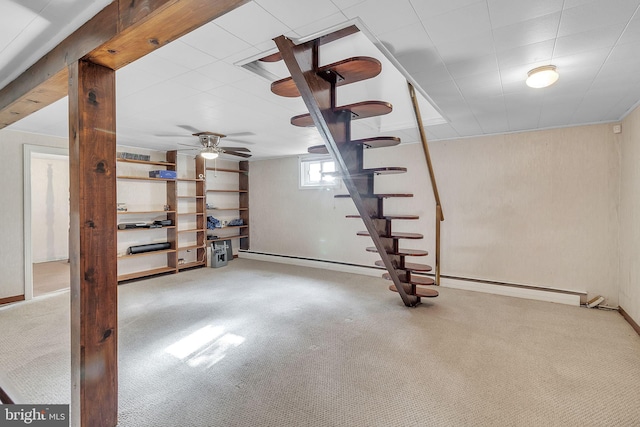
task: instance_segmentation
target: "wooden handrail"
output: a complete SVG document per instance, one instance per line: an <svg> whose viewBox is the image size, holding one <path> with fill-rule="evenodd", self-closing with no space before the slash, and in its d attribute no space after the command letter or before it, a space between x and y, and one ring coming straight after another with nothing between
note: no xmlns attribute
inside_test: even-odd
<svg viewBox="0 0 640 427"><path fill-rule="evenodd" d="M426 135L423 124L417 97L413 85L409 82L407 82L410 95L419 131L423 149L425 156L436 206L436 232L435 265L435 269L436 285L440 285L440 222L444 220L444 216L432 163L428 146Z"/></svg>

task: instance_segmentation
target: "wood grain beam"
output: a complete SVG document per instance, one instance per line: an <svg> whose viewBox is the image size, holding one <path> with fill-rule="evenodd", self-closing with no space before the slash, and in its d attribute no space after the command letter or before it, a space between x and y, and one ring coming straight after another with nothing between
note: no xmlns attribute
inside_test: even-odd
<svg viewBox="0 0 640 427"><path fill-rule="evenodd" d="M67 95L67 67L80 59L86 59L109 68L116 70L128 64L224 14L248 2L250 0L117 0L109 5L34 64L12 82L0 90L0 129L5 127L58 100Z"/></svg>
<svg viewBox="0 0 640 427"><path fill-rule="evenodd" d="M71 426L112 427L117 425L118 406L117 325L116 150L115 121L115 71L102 66L83 61L79 61L69 67L69 131L70 189L70 234L71 346Z"/></svg>

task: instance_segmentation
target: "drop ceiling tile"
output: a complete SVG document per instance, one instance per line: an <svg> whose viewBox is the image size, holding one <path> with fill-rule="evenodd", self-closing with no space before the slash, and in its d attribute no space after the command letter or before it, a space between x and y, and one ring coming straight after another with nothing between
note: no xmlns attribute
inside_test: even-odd
<svg viewBox="0 0 640 427"><path fill-rule="evenodd" d="M165 77L137 66L137 63L134 63L117 70L116 75L116 85L117 101L123 100L127 97L139 91L157 84L165 80Z"/></svg>
<svg viewBox="0 0 640 427"><path fill-rule="evenodd" d="M501 115L506 114L506 109L504 100L502 96L495 96L493 97L487 97L479 99L468 100L468 104L474 116L487 116L492 114Z"/></svg>
<svg viewBox="0 0 640 427"><path fill-rule="evenodd" d="M148 72L162 76L168 79L184 73L188 72L189 68L177 63L159 56L153 52L132 63L128 66L134 67L141 72Z"/></svg>
<svg viewBox="0 0 640 427"><path fill-rule="evenodd" d="M216 61L218 59L210 55L183 42L179 40L176 40L153 52L153 54L167 60L178 64L192 70L193 70Z"/></svg>
<svg viewBox="0 0 640 427"><path fill-rule="evenodd" d="M406 55L414 53L420 54L426 50L431 51L435 50L434 45L421 23L417 23L392 31L386 32L379 38L383 44L394 56L403 54Z"/></svg>
<svg viewBox="0 0 640 427"><path fill-rule="evenodd" d="M200 91L207 91L223 85L223 83L212 76L212 73L205 73L198 71L190 71L168 80L169 83L174 83Z"/></svg>
<svg viewBox="0 0 640 427"><path fill-rule="evenodd" d="M596 28L609 26L617 24L627 24L630 18L638 7L638 0L617 0L614 8L610 0L598 0L564 10L559 29L559 37L573 34L585 32Z"/></svg>
<svg viewBox="0 0 640 427"><path fill-rule="evenodd" d="M598 28L584 32L557 38L554 50L554 56L563 56L570 55L600 48L611 47L615 44L625 28L624 24L617 24L612 26Z"/></svg>
<svg viewBox="0 0 640 427"><path fill-rule="evenodd" d="M294 26L295 38L303 38L323 31L343 23L349 19L341 12L339 12L319 19L313 20L314 21L305 25L298 26Z"/></svg>
<svg viewBox="0 0 640 427"><path fill-rule="evenodd" d="M447 139L459 138L460 135L457 132L451 125L452 124L444 124L429 126L429 132L434 135L434 139L438 140Z"/></svg>
<svg viewBox="0 0 640 427"><path fill-rule="evenodd" d="M411 2L418 15L422 19L439 15L446 13L472 5L474 3L484 3L484 0L450 0L446 1L438 0L411 0Z"/></svg>
<svg viewBox="0 0 640 427"><path fill-rule="evenodd" d="M621 44L632 43L636 43L640 38L640 14L635 14L628 24L618 43Z"/></svg>
<svg viewBox="0 0 640 427"><path fill-rule="evenodd" d="M349 19L360 18L368 29L379 36L416 23L420 20L408 0L396 0L392 2L385 0L368 0L342 10Z"/></svg>
<svg viewBox="0 0 640 427"><path fill-rule="evenodd" d="M450 73L455 79L472 76L479 74L483 74L491 72L497 75L498 69L497 58L495 54L492 54L479 57L473 57L456 61L451 61L447 62L447 67Z"/></svg>
<svg viewBox="0 0 640 427"><path fill-rule="evenodd" d="M509 68L526 64L534 64L542 62L548 63L552 56L554 43L554 39L542 42L536 43L505 51L499 52L497 54L500 68Z"/></svg>
<svg viewBox="0 0 640 427"><path fill-rule="evenodd" d="M484 133L483 129L474 117L474 120L469 120L464 122L456 123L452 122L451 125L455 130L457 134L461 137L465 137L478 135Z"/></svg>
<svg viewBox="0 0 640 427"><path fill-rule="evenodd" d="M445 62L455 61L475 57L487 55L495 53L495 48L491 32L485 32L472 37L437 43L436 47L439 53Z"/></svg>
<svg viewBox="0 0 640 427"><path fill-rule="evenodd" d="M482 133L487 135L494 134L504 133L509 131L509 126L506 114L506 111L503 115L491 114L480 114L476 116L476 118L482 129Z"/></svg>
<svg viewBox="0 0 640 427"><path fill-rule="evenodd" d="M26 6L16 2L4 2L2 6L2 14L0 14L0 53L4 50L8 44L15 40L26 27L37 17L37 13L43 6L37 10L33 10ZM9 62L10 58L1 62Z"/></svg>
<svg viewBox="0 0 640 427"><path fill-rule="evenodd" d="M287 33L292 29L274 17L255 2L250 2L216 19L214 23L225 30L251 45L256 45L271 40L280 35Z"/></svg>
<svg viewBox="0 0 640 427"><path fill-rule="evenodd" d="M640 52L640 38L633 43L618 44L611 50L610 54L606 60L607 63L637 63L637 61L640 57L637 52Z"/></svg>
<svg viewBox="0 0 640 427"><path fill-rule="evenodd" d="M356 5L364 2L367 0L332 0L332 1L336 6L342 10Z"/></svg>
<svg viewBox="0 0 640 427"><path fill-rule="evenodd" d="M556 13L562 11L562 2L555 0L538 0L534 1L526 0L487 0L492 25L495 28L503 27L546 15Z"/></svg>
<svg viewBox="0 0 640 427"><path fill-rule="evenodd" d="M486 2L476 2L469 5L453 11L436 16L426 16L421 19L430 37L433 41L437 45L463 39L471 39L477 36L484 35L491 31L491 24L487 7Z"/></svg>
<svg viewBox="0 0 640 427"><path fill-rule="evenodd" d="M308 25L317 20L325 18L340 11L330 0L253 0L259 5L268 12L290 28Z"/></svg>
<svg viewBox="0 0 640 427"><path fill-rule="evenodd" d="M503 51L552 39L556 37L558 27L562 13L558 12L519 22L514 24L493 29L493 35L496 51Z"/></svg>
<svg viewBox="0 0 640 427"><path fill-rule="evenodd" d="M220 61L215 63L207 65L196 70L197 72L221 82L224 84L228 84L243 80L255 75L241 67L235 66L223 61Z"/></svg>
<svg viewBox="0 0 640 427"><path fill-rule="evenodd" d="M473 99L490 97L494 97L502 95L502 86L499 72L495 71L481 74L476 74L471 76L459 78L455 80L461 92L465 99Z"/></svg>
<svg viewBox="0 0 640 427"><path fill-rule="evenodd" d="M240 50L248 49L251 45L245 41L234 35L212 22L197 29L180 38L180 41L212 56L219 59L223 59Z"/></svg>

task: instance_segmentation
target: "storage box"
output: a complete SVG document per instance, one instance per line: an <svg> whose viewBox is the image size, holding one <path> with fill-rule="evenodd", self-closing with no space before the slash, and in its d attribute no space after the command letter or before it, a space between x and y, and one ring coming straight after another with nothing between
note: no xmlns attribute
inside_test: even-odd
<svg viewBox="0 0 640 427"><path fill-rule="evenodd" d="M177 177L177 173L176 171L164 170L156 170L154 171L149 171L149 177L154 178L176 179Z"/></svg>

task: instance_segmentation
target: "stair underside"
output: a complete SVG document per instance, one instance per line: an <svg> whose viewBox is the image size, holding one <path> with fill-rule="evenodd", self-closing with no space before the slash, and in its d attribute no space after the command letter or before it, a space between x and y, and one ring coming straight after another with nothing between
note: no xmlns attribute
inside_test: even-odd
<svg viewBox="0 0 640 427"><path fill-rule="evenodd" d="M428 252L423 250L405 249L400 248L395 252L388 250L385 252L390 255L409 256L427 256ZM367 247L365 251L370 252L378 253L377 247Z"/></svg>
<svg viewBox="0 0 640 427"><path fill-rule="evenodd" d="M433 289L423 289L425 288L416 289L414 294L413 291L409 285L404 285L406 294L414 295L418 297L422 297L429 298L437 297L439 294L437 290ZM395 285L393 284L389 286L389 290L396 292L398 292Z"/></svg>
<svg viewBox="0 0 640 427"><path fill-rule="evenodd" d="M374 137L370 138L349 141L349 144L357 145L361 145L365 148L380 148L394 146L400 144L401 140L397 137ZM328 154L328 151L325 145L319 145L308 148L308 153L319 154Z"/></svg>
<svg viewBox="0 0 640 427"><path fill-rule="evenodd" d="M392 111L392 106L390 103L382 101L364 101L357 103L336 107L335 106L334 111L347 111L351 112L352 120L355 120L385 115ZM301 115L295 116L290 120L292 125L300 127L311 127L315 126L314 122L309 113Z"/></svg>
<svg viewBox="0 0 640 427"><path fill-rule="evenodd" d="M401 167L380 167L376 168L372 168L364 169L358 172L348 174L353 177L365 176L376 175L380 175L399 174L407 172L407 168ZM339 172L331 172L323 174L336 177L342 177L343 175Z"/></svg>
<svg viewBox="0 0 640 427"><path fill-rule="evenodd" d="M435 282L432 278L419 276L411 276L410 280L409 281L403 280L401 279L402 282L414 285L431 286L435 284ZM389 274L390 273L384 273L382 277L386 280L392 280Z"/></svg>
<svg viewBox="0 0 640 427"><path fill-rule="evenodd" d="M382 217L374 216L370 217L375 219L394 220L418 220L420 216L414 215L383 215ZM363 218L359 215L347 215L346 218L355 218L360 219Z"/></svg>
<svg viewBox="0 0 640 427"><path fill-rule="evenodd" d="M427 272L432 271L432 267L430 265L413 263L406 263L406 261L403 268L398 267L396 268L412 272ZM375 265L381 267L386 268L382 260L375 261Z"/></svg>
<svg viewBox="0 0 640 427"><path fill-rule="evenodd" d="M386 198L394 198L413 197L413 194L403 193L379 193L377 194L361 194L359 195L363 198L379 198L377 199ZM338 195L333 196L336 198L350 198L352 197L348 194L342 194Z"/></svg>
<svg viewBox="0 0 640 427"><path fill-rule="evenodd" d="M422 234L416 233L397 232L393 232L389 235L379 235L383 238L398 239L423 239L424 237ZM359 231L356 235L361 236L370 237L370 234L366 231Z"/></svg>
<svg viewBox="0 0 640 427"><path fill-rule="evenodd" d="M369 57L353 57L338 62L323 66L318 68L317 73L320 76L333 74L337 75L336 87L342 86L372 78L381 73L381 64L377 59ZM299 97L300 93L295 83L291 77L276 81L271 84L271 90L274 94L285 97Z"/></svg>

